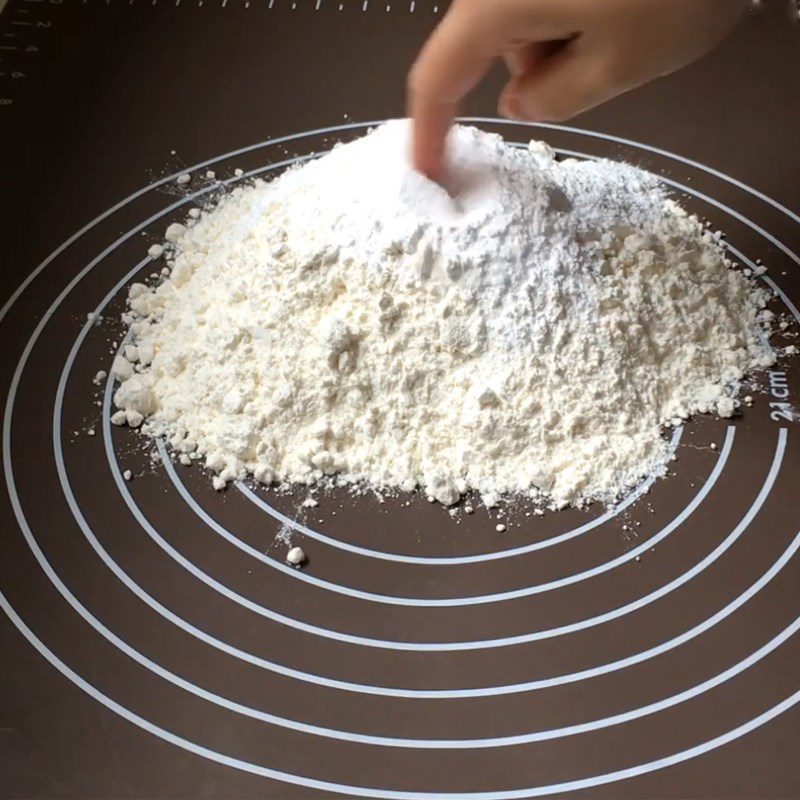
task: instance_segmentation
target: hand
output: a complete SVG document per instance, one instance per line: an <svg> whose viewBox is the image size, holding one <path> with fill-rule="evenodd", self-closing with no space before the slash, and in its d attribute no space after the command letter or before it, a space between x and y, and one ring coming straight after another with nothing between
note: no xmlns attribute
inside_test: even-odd
<svg viewBox="0 0 800 800"><path fill-rule="evenodd" d="M441 179L445 138L461 100L477 84L497 57L505 57L511 76L499 100L499 112L511 118L535 121L561 121L655 78L670 73L696 59L725 36L747 4L744 0L454 0L448 13L427 42L408 76L409 114L414 121L413 161L416 168L433 179Z"/></svg>

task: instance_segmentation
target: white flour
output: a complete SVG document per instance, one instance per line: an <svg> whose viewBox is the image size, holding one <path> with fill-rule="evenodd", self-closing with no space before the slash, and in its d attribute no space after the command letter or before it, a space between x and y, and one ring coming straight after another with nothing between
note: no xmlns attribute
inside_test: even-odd
<svg viewBox="0 0 800 800"><path fill-rule="evenodd" d="M557 162L540 142L519 150L473 128L457 127L451 135L448 191L422 178L407 165L408 123L399 120L275 180L235 189L212 209L166 231L172 274L155 290L137 283L130 288L132 347L113 367L122 382L115 396L118 423L127 421L151 436L166 436L178 452L202 459L216 475L215 486L252 474L259 480L310 483L327 480L407 490L419 487L446 505L473 488L492 504L504 493L542 495L554 506L613 497L645 475L663 471L667 447L659 429L699 411L732 415L739 381L748 370L774 362L759 316L767 296L725 260L713 236L665 195L654 175L614 162Z"/></svg>

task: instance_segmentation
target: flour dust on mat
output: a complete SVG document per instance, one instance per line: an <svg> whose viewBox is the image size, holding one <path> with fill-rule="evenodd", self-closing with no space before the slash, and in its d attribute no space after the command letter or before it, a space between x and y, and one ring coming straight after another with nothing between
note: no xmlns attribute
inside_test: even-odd
<svg viewBox="0 0 800 800"><path fill-rule="evenodd" d="M612 499L644 476L663 473L668 450L660 429L701 411L731 416L740 381L747 371L773 363L762 310L768 295L728 263L715 238L668 197L654 175L614 162L557 161L541 142L519 149L472 127L456 127L449 138L449 184L444 188L413 172L407 160L409 123L397 120L280 177L234 189L211 208L166 231L170 275L156 288L134 283L129 294L131 344L113 366L119 381L114 420L167 439L185 461L201 459L213 473L216 488L249 475L265 483L350 484L408 491L419 488L448 506L473 489L490 505L506 494L529 495L555 506Z"/></svg>

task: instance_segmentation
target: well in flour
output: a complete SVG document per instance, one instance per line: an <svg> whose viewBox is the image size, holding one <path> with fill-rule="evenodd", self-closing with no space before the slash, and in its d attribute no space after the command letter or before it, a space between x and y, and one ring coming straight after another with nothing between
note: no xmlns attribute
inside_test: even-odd
<svg viewBox="0 0 800 800"><path fill-rule="evenodd" d="M116 416L151 437L164 436L177 452L199 457L214 474L215 489L249 475L264 483L341 483L404 491L418 490L448 506L474 490L492 507L508 494L530 495L554 507L612 498L647 474L664 474L668 451L660 429L699 412L732 415L740 382L747 372L773 363L766 319L758 317L769 296L726 260L717 237L670 199L654 175L616 162L558 161L542 142L518 149L472 127L456 127L449 136L448 189L424 179L408 166L408 121L395 121L279 177L235 189L187 225L172 223L165 234L170 273L156 288L134 283L129 294L130 341L138 360L114 359Z"/></svg>

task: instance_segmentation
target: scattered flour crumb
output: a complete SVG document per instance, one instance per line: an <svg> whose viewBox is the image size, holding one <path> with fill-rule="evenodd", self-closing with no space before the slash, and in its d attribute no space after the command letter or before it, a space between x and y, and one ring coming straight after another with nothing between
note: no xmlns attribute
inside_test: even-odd
<svg viewBox="0 0 800 800"><path fill-rule="evenodd" d="M174 244L182 238L187 232L187 228L183 225L179 223L172 223L167 227L165 234L165 239L169 242Z"/></svg>

